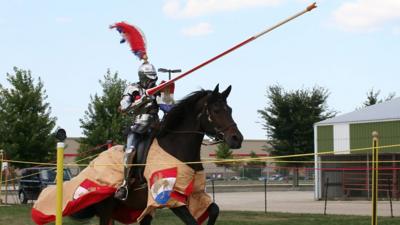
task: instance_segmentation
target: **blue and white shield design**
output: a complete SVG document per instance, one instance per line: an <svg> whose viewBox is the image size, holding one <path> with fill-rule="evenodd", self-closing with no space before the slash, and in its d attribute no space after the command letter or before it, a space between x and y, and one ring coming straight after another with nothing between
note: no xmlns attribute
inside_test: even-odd
<svg viewBox="0 0 400 225"><path fill-rule="evenodd" d="M157 203L161 205L165 205L169 200L174 186L176 181L176 177L166 177L157 180L152 184L150 190L153 198Z"/></svg>

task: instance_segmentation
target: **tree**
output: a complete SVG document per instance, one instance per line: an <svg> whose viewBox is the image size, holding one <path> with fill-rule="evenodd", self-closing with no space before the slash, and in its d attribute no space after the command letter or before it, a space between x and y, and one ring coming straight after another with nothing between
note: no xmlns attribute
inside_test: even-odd
<svg viewBox="0 0 400 225"><path fill-rule="evenodd" d="M229 147L225 142L223 142L217 145L216 155L216 159L219 160L231 159L233 158L232 151ZM224 177L226 180L226 171L228 167L230 167L235 163L229 162L219 162L215 164L220 167L224 167Z"/></svg>
<svg viewBox="0 0 400 225"><path fill-rule="evenodd" d="M7 80L11 86L10 88L4 88L0 85L0 148L4 149L8 157L13 160L22 161L48 162L55 159L55 147L56 141L52 131L55 128L56 118L50 116L51 112L51 106L46 102L47 96L43 84L40 77L37 83L32 77L31 72L14 67L14 74L7 74ZM22 167L33 166L28 164L21 164L17 167Z"/></svg>
<svg viewBox="0 0 400 225"><path fill-rule="evenodd" d="M221 143L217 145L216 156L217 160L231 159L233 158L232 154L232 150L230 150L229 146L224 142ZM217 166L222 166L226 164L227 163L217 163Z"/></svg>
<svg viewBox="0 0 400 225"><path fill-rule="evenodd" d="M314 153L314 148L313 125L317 122L334 116L335 112L328 110L326 102L329 95L326 89L319 87L315 87L311 90L305 89L286 92L281 86L273 85L267 91L267 97L269 101L269 105L262 110L257 110L263 120L263 128L266 130L272 146L271 154L274 156L282 156L298 154ZM298 185L298 163L289 163L296 168L294 172L294 186ZM312 155L307 157L285 158L285 160L291 161L308 160L312 159ZM288 165L285 163L278 163L282 165Z"/></svg>
<svg viewBox="0 0 400 225"><path fill-rule="evenodd" d="M365 107L370 106L375 104L380 103L391 100L392 99L395 97L395 93L393 92L389 93L389 94L386 98L382 99L379 99L378 97L380 93L380 90L379 90L375 92L373 88L368 92L367 93L367 100L363 103L363 107Z"/></svg>
<svg viewBox="0 0 400 225"><path fill-rule="evenodd" d="M246 164L246 167L243 172L244 176L254 179L261 176L262 174L262 172L266 164L266 161L264 160L257 160L257 158L259 158L255 152L251 150L250 155L250 159L252 159L252 161L248 161Z"/></svg>
<svg viewBox="0 0 400 225"><path fill-rule="evenodd" d="M127 85L126 81L119 78L117 72L112 75L109 69L104 77L104 81L99 80L99 82L102 87L102 95L100 96L96 94L91 99L83 119L80 119L81 127L83 130L84 137L80 139L81 145L79 150L80 156L76 159L81 159L100 152L103 148L95 148L98 146L105 144L108 140L112 140L116 143L124 143L125 141L123 131L129 121L129 117L124 115L120 112L118 110L119 103L123 94L123 92ZM83 162L87 162L89 160L83 160Z"/></svg>
<svg viewBox="0 0 400 225"><path fill-rule="evenodd" d="M250 153L250 157L252 160L253 161L248 161L247 164L249 166L261 167L266 165L266 161L264 160L258 160L256 159L260 157L258 156L257 155L254 151L251 151Z"/></svg>

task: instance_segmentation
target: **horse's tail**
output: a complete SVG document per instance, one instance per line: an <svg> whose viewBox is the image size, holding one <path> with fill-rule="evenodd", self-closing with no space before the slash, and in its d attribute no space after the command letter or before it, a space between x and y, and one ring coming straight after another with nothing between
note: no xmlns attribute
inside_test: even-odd
<svg viewBox="0 0 400 225"><path fill-rule="evenodd" d="M85 208L77 212L70 215L70 216L72 219L81 221L84 220L88 220L95 216L96 214L96 210L94 206L95 205L91 205L91 206Z"/></svg>

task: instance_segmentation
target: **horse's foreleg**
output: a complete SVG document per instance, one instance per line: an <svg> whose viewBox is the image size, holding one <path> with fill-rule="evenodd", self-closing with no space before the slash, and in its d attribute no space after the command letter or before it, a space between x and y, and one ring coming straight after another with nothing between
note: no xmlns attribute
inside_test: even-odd
<svg viewBox="0 0 400 225"><path fill-rule="evenodd" d="M112 199L114 198L107 198L101 202L97 204L96 204L95 208L97 213L96 213L99 217L99 224L102 225L111 225L112 223L112 213L115 206L115 201Z"/></svg>
<svg viewBox="0 0 400 225"><path fill-rule="evenodd" d="M196 225L198 224L196 220L191 214L189 210L186 206L180 206L182 207L172 208L171 209L174 213L177 216L187 225Z"/></svg>
<svg viewBox="0 0 400 225"><path fill-rule="evenodd" d="M219 208L217 204L213 203L208 207L207 211L208 213L208 220L207 225L214 225L219 214Z"/></svg>
<svg viewBox="0 0 400 225"><path fill-rule="evenodd" d="M150 225L152 220L153 219L151 215L147 215L140 221L140 225Z"/></svg>
<svg viewBox="0 0 400 225"><path fill-rule="evenodd" d="M112 225L114 224L113 221L110 216L105 215L101 215L103 216L100 216L99 221L100 219L99 224L102 225Z"/></svg>

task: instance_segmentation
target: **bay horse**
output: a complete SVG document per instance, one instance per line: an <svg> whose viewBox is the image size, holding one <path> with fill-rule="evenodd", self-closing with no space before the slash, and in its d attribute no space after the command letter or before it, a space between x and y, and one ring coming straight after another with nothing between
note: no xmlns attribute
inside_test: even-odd
<svg viewBox="0 0 400 225"><path fill-rule="evenodd" d="M182 162L201 162L200 152L201 146L205 135L224 141L231 149L237 149L241 147L243 137L232 117L232 110L226 102L231 90L231 86L222 92L219 92L219 85L217 85L213 91L209 90L201 90L194 92L178 102L166 116L162 120L159 131L155 137L162 148L168 153ZM147 188L136 190L133 185L130 188L130 193L126 201L121 201L116 199L112 196L81 211L72 216L74 218L87 218L95 215L99 216L100 221L100 225L109 225L110 223L113 211L121 204L130 208L138 210L146 208L147 200ZM186 205L175 208L171 208L174 214L180 218L186 225L197 225L197 221L190 213ZM220 212L217 204L213 203L207 208L208 218L208 225L214 225ZM204 170L202 163L196 164L187 164L195 171L200 171ZM148 215L140 222L140 225L151 225L152 216Z"/></svg>

